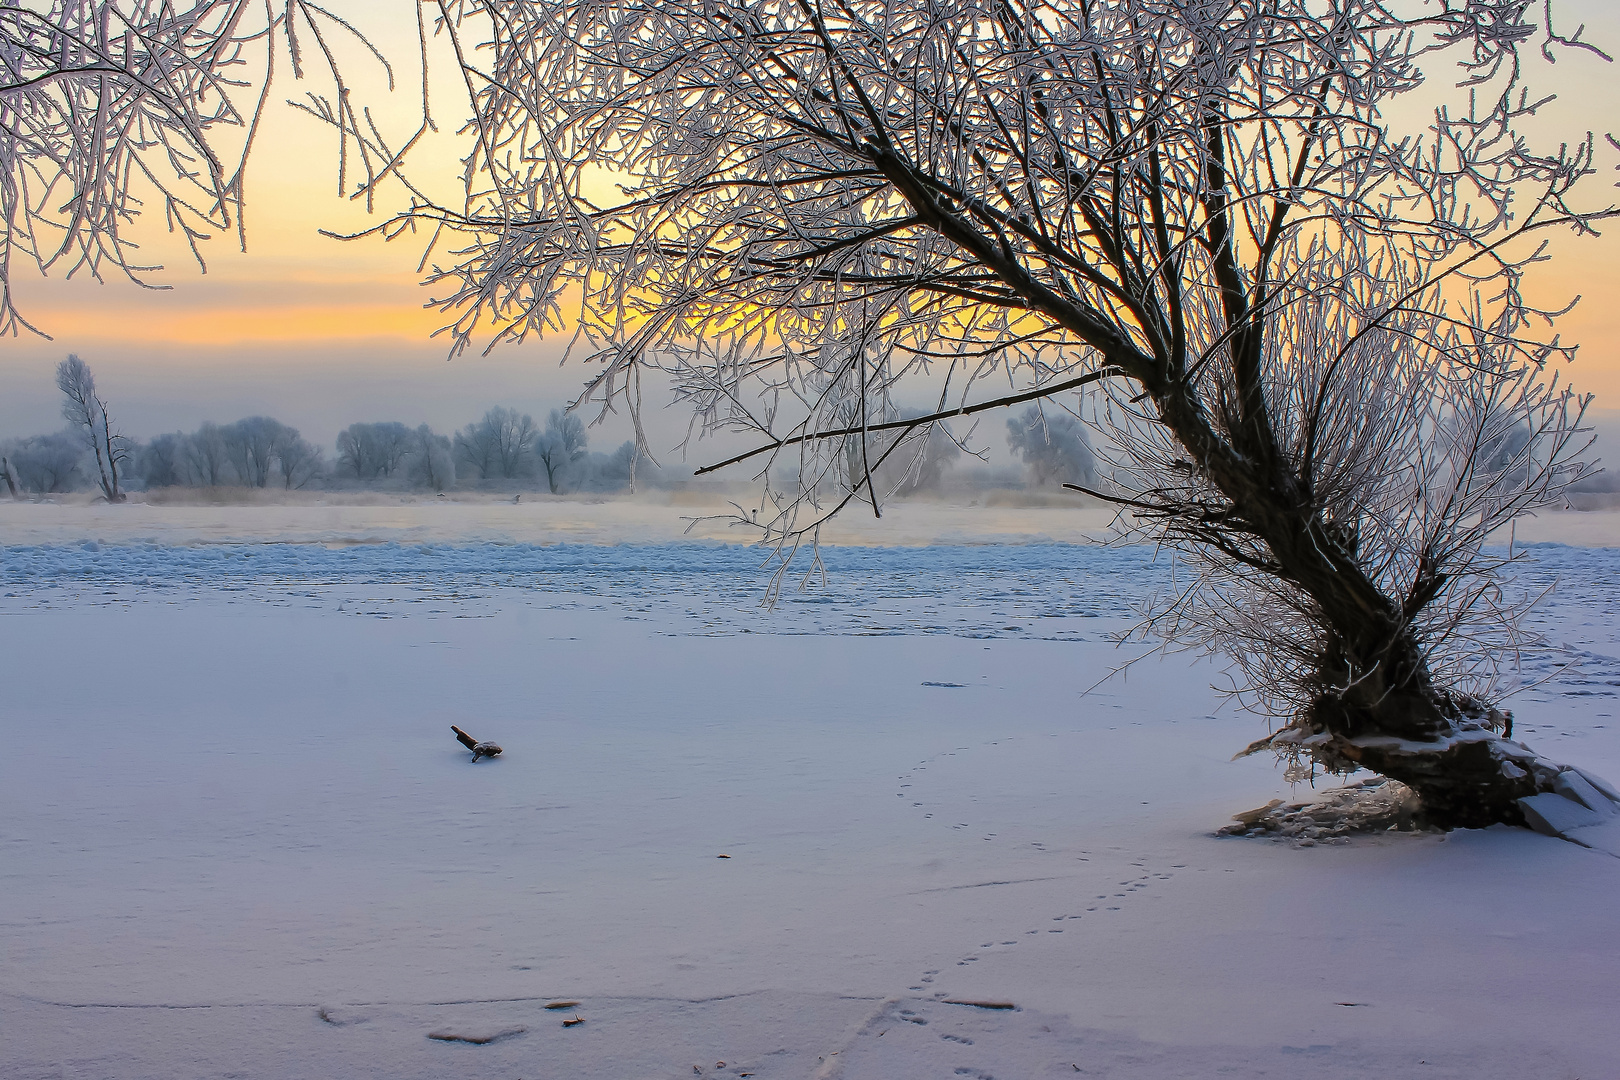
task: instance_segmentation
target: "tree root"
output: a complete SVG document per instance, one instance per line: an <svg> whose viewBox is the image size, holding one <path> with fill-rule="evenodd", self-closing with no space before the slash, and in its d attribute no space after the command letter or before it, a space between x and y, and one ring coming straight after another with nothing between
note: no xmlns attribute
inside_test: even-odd
<svg viewBox="0 0 1620 1080"><path fill-rule="evenodd" d="M1290 841L1301 847L1346 842L1353 836L1404 832L1435 831L1422 815L1420 800L1406 784L1377 777L1322 792L1309 802L1286 804L1280 799L1258 809L1234 815L1234 823L1217 830L1217 835L1240 835Z"/></svg>
<svg viewBox="0 0 1620 1080"><path fill-rule="evenodd" d="M1298 772L1301 760L1334 773L1350 773L1362 767L1402 785L1416 797L1411 820L1440 828L1481 828L1496 824L1520 825L1555 836L1620 817L1620 792L1598 777L1539 755L1524 744L1498 734L1495 712L1486 723L1460 719L1440 738L1416 740L1384 735L1344 736L1295 724L1249 746L1244 755L1266 748L1293 761L1290 772ZM1311 813L1308 805L1271 812L1279 822L1286 813Z"/></svg>

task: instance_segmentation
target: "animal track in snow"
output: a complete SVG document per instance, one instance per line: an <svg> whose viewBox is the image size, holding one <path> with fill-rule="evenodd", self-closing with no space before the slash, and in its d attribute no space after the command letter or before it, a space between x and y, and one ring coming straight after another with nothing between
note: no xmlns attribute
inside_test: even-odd
<svg viewBox="0 0 1620 1080"><path fill-rule="evenodd" d="M1109 917L1098 912L1100 906L1107 912L1120 912L1131 904L1133 896L1152 895L1151 887L1169 881L1177 870L1185 869L1185 864L1174 864L1165 870L1150 868L1146 859L1137 859L1129 863L1130 868L1144 871L1119 882L1122 892L1111 894L1097 894L1097 900L1119 899L1123 903L1114 905L1089 905L1083 911L1070 910L1048 918L1051 923L1065 924L1070 921L1081 920L1089 913L1093 919ZM1023 929L1018 936L983 941L975 948L959 956L953 967L965 968L1017 945L1021 940L1043 934L1063 934L1069 927L1049 925ZM933 986L939 970L935 969L927 972L908 988L914 992L921 992ZM944 996L945 991L936 991L936 996Z"/></svg>

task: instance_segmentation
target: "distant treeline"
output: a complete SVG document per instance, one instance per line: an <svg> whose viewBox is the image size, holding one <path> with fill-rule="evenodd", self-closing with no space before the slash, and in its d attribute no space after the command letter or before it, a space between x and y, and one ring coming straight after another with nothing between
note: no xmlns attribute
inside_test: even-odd
<svg viewBox="0 0 1620 1080"><path fill-rule="evenodd" d="M366 487L444 491L459 487L542 488L552 493L621 491L632 485L637 456L633 442L626 441L610 454L589 451L583 421L564 410L551 409L543 427L514 409L497 406L450 436L392 421L352 424L338 434L332 459L294 428L267 416L251 416L229 424L204 423L194 431L162 434L142 443L119 432L88 366L72 355L56 369L67 427L59 432L0 441L0 478L13 495L43 495L97 486L109 501L120 501L128 489L248 487L284 489ZM1083 424L1061 408L1032 406L1007 421L1007 440L1033 486L1093 482L1098 467ZM873 485L887 495L939 488L961 452L944 428L936 428L912 452L895 454L876 469ZM865 464L851 441L844 482L856 489Z"/></svg>
<svg viewBox="0 0 1620 1080"><path fill-rule="evenodd" d="M368 487L441 491L471 487L539 487L552 493L622 491L630 486L636 448L628 440L608 455L588 449L585 427L578 417L553 409L543 427L514 409L497 407L453 435L438 434L425 424L413 428L401 422L354 423L338 434L332 458L292 427L268 416L252 416L228 424L204 423L194 431L163 434L143 442L114 434L124 489L249 487L286 489ZM97 469L82 429L72 426L58 432L0 441L5 474L18 494L50 494L97 486Z"/></svg>

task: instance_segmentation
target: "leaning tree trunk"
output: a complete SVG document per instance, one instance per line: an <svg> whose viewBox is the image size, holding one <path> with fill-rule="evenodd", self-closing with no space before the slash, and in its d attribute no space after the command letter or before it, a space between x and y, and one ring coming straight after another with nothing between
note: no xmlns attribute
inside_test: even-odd
<svg viewBox="0 0 1620 1080"><path fill-rule="evenodd" d="M1433 686L1419 647L1407 628L1388 628L1386 635L1366 632L1355 651L1344 641L1333 642L1319 669L1319 691L1286 733L1287 740L1329 766L1366 768L1408 785L1418 794L1426 819L1442 827L1483 827L1494 823L1526 824L1518 799L1553 790L1559 768L1506 736L1506 716L1489 706ZM1359 663L1351 659L1354 651L1363 653Z"/></svg>
<svg viewBox="0 0 1620 1080"><path fill-rule="evenodd" d="M1433 683L1421 646L1411 627L1412 604L1443 583L1421 581L1404 603L1383 595L1350 558L1334 559L1331 582L1308 572L1288 575L1317 603L1326 640L1318 661L1313 697L1304 702L1293 723L1258 746L1301 753L1330 768L1347 772L1360 766L1406 784L1419 796L1426 819L1441 827L1482 827L1498 823L1526 825L1519 799L1555 790L1558 775L1566 769L1512 739L1509 717L1486 703ZM1332 530L1322 529L1315 539L1318 551L1331 546Z"/></svg>
<svg viewBox="0 0 1620 1080"><path fill-rule="evenodd" d="M1324 638L1312 697L1304 702L1291 725L1248 748L1297 753L1338 771L1366 768L1410 786L1419 797L1426 819L1441 827L1482 827L1498 823L1527 825L1520 799L1553 791L1562 767L1507 737L1505 715L1483 703L1433 683L1421 646L1413 631L1413 618L1446 584L1442 574L1420 571L1407 596L1388 596L1357 562L1355 537L1323 520L1298 478L1284 464L1263 406L1229 420L1233 443L1217 435L1199 403L1181 387L1161 385L1157 398L1163 420L1202 464L1204 473L1231 500L1237 521L1268 547L1273 563L1266 570L1298 588L1315 603L1317 628Z"/></svg>
<svg viewBox="0 0 1620 1080"><path fill-rule="evenodd" d="M1423 649L1413 629L1414 617L1446 584L1441 575L1421 570L1406 596L1389 596L1359 567L1353 539L1322 522L1304 507L1294 511L1295 529L1284 528L1271 545L1288 575L1316 604L1325 641L1318 660L1314 694L1287 730L1290 741L1317 761L1337 768L1363 767L1406 784L1418 794L1426 819L1441 827L1482 827L1497 823L1527 824L1519 799L1554 790L1561 767L1511 739L1507 716L1489 704L1433 682ZM1283 526L1288 515L1273 503L1269 516Z"/></svg>

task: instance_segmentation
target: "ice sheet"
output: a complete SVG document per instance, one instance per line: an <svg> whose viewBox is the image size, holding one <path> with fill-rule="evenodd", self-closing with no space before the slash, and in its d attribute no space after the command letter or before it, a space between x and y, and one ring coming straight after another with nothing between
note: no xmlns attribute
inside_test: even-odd
<svg viewBox="0 0 1620 1080"><path fill-rule="evenodd" d="M1385 838L1308 848L1212 835L1230 814L1291 793L1268 761L1227 759L1264 728L1213 693L1220 670L1188 656L1152 657L1097 685L1139 650L1106 640L1171 570L1148 553L1055 545L829 552L830 584L763 611L756 553L709 545L590 548L496 545L93 545L5 549L0 606L5 663L0 714L0 1074L9 1077L583 1076L934 1077L1345 1075L1479 1077L1602 1076L1616 1058L1611 1016L1620 858L1515 829ZM1614 554L1549 547L1532 552L1560 589L1543 619L1588 655L1586 666L1520 698L1516 735L1611 780L1620 773L1612 700ZM449 723L506 747L501 759L470 764ZM527 1031L483 1046L427 1038L457 1028ZM1015 1011L943 1004L944 999L1013 1002Z"/></svg>

